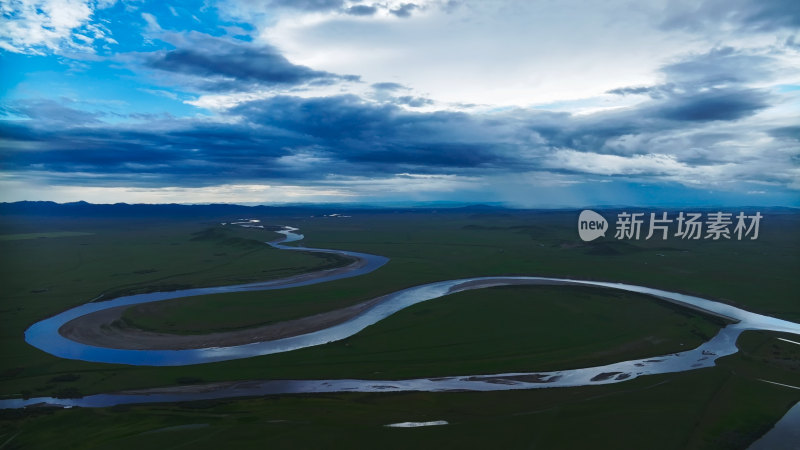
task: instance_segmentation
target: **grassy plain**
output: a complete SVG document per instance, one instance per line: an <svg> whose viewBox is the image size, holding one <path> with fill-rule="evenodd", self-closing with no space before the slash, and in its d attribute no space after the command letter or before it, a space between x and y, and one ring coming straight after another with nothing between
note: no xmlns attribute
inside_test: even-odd
<svg viewBox="0 0 800 450"><path fill-rule="evenodd" d="M165 449L182 448L212 449L225 448L400 448L474 449L487 448L521 449L525 448L694 449L742 449L763 434L800 396L787 389L742 375L741 367L792 377L792 371L779 362L799 358L795 346L763 333L745 333L742 353L722 359L718 367L686 373L650 376L618 384L577 388L485 393L426 393L290 395L248 399L93 409L59 410L0 411L0 442L6 442L6 448L52 448L56 442L59 448L135 449L151 446ZM386 428L392 422L446 420L450 425L407 429Z"/></svg>
<svg viewBox="0 0 800 450"><path fill-rule="evenodd" d="M345 341L291 353L190 367L156 368L98 364L58 359L25 344L21 333L33 322L99 296L204 285L239 283L283 276L345 263L301 253L276 251L257 243L276 236L263 230L220 228L217 221L99 221L4 218L0 234L91 233L95 234L1 241L3 295L0 338L3 367L0 376L3 396L73 395L195 382L239 379L356 377L385 378L565 368L674 351L700 343L719 326L701 316L633 294L575 288L531 287L499 288L458 294L410 308ZM56 435L77 446L118 447L188 441L201 448L248 440L263 432L278 448L292 442L312 449L330 441L352 448L358 442L392 448L420 439L442 447L568 447L610 436L626 436L616 448L670 448L741 447L762 432L800 398L793 390L757 381L763 379L797 385L800 374L795 346L764 333L746 333L740 341L743 353L724 359L719 367L690 373L651 377L610 386L503 393L291 396L190 405L148 406L77 411L4 413L0 444L40 446ZM524 211L355 213L353 218L329 218L312 211L304 215L260 217L266 224L298 226L306 236L305 246L363 251L393 258L384 268L366 276L284 291L217 295L160 303L146 311L130 309L125 319L148 328L188 333L252 326L341 307L406 287L436 280L487 275L535 275L622 281L719 299L752 310L799 322L800 214L781 212L765 215L758 241L619 241L609 239L583 244L574 230L578 212L528 212ZM385 429L380 425L397 421L447 419L454 425L413 430ZM198 423L209 425L142 434L160 428ZM312 430L332 440L314 442Z"/></svg>
<svg viewBox="0 0 800 450"><path fill-rule="evenodd" d="M584 244L579 241L574 230L575 213L560 212L536 213L516 212L489 214L420 214L370 215L353 219L305 218L291 220L307 236L304 244L313 247L349 249L388 256L393 259L378 272L354 279L280 292L213 295L193 298L191 303L175 300L129 309L125 316L130 323L151 330L181 333L192 333L215 329L222 316L230 328L247 327L338 308L402 288L433 281L474 276L503 275L534 275L630 282L714 298L758 312L800 322L800 302L792 301L800 290L800 280L791 274L800 268L800 244L796 237L800 216L787 214L770 216L760 238L754 241L683 241L679 240L621 241L610 239ZM264 235L259 230L238 230L245 236Z"/></svg>
<svg viewBox="0 0 800 450"><path fill-rule="evenodd" d="M18 240L37 239L65 237L85 236L90 235L93 233L81 232L59 231L61 232L28 233L6 234L0 236L0 241L9 241Z"/></svg>

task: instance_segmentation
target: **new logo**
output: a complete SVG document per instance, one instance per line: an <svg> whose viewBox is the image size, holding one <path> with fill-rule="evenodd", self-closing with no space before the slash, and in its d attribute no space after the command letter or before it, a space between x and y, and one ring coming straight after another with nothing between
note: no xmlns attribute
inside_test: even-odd
<svg viewBox="0 0 800 450"><path fill-rule="evenodd" d="M580 238L584 241L591 241L601 236L604 236L608 228L608 224L605 218L599 214L591 210L584 210L579 214L578 225L578 231Z"/></svg>

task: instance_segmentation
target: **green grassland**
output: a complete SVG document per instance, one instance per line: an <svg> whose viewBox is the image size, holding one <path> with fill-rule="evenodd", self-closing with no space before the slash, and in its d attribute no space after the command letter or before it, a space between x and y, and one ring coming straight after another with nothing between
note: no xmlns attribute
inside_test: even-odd
<svg viewBox="0 0 800 450"><path fill-rule="evenodd" d="M213 449L224 448L453 448L520 448L699 449L744 448L768 429L800 396L782 387L761 382L740 373L742 366L775 374L789 370L775 362L799 357L795 345L779 341L765 333L745 333L742 353L722 359L718 367L685 373L645 377L618 384L577 388L481 393L427 393L287 395L258 398L157 405L127 406L97 409L0 411L0 444L8 448L113 448L118 450L148 447ZM383 426L396 422L446 420L450 425L411 429L394 429Z"/></svg>
<svg viewBox="0 0 800 450"><path fill-rule="evenodd" d="M275 250L262 242L279 236L273 233L262 233L257 240L225 232L207 233L215 224L177 221L168 223L150 222L105 221L101 223L73 220L50 222L49 226L78 229L89 234L26 240L12 240L0 242L0 281L3 287L2 302L0 306L0 381L4 396L11 380L24 378L27 369L36 368L47 374L61 362L26 344L23 339L24 330L33 323L64 310L93 300L98 301L126 294L242 283L278 278L304 272L346 265L349 260L335 256ZM29 227L48 226L37 221Z"/></svg>
<svg viewBox="0 0 800 450"><path fill-rule="evenodd" d="M61 232L28 233L8 234L0 235L0 241L20 240L35 239L57 238L62 237L70 237L91 235L93 233L81 232L59 231Z"/></svg>
<svg viewBox="0 0 800 450"><path fill-rule="evenodd" d="M243 328L335 309L403 288L427 282L474 276L505 275L534 275L627 282L718 299L754 311L800 322L800 302L795 301L800 290L800 279L792 274L800 272L800 245L796 232L800 227L799 215L772 215L766 220L760 238L755 241L684 241L673 239L665 241L618 241L610 239L584 244L575 235L573 213L516 213L503 215L403 214L388 217L374 215L356 219L306 218L292 221L306 236L305 246L349 249L388 256L393 259L380 271L354 279L278 292L223 294L193 298L190 302L177 300L139 306L128 310L124 317L130 324L150 330L189 334L210 330ZM259 230L241 230L242 235L259 235Z"/></svg>
<svg viewBox="0 0 800 450"><path fill-rule="evenodd" d="M88 393L107 392L119 387L140 388L189 382L196 383L234 379L345 378L386 379L566 369L681 351L698 345L715 334L720 322L639 295L577 287L567 288L560 292L556 287L537 286L533 287L506 287L460 293L416 305L400 312L350 338L322 346L267 356L186 367L135 367L111 370L72 370L61 375L79 375L79 379L66 382L54 382L51 374L26 379L19 389L32 384L58 393L69 388Z"/></svg>
<svg viewBox="0 0 800 450"><path fill-rule="evenodd" d="M463 292L416 305L400 312L350 338L322 346L267 356L185 367L131 367L58 360L59 372L52 372L53 366L28 368L27 377L9 377L3 382L6 390L33 396L45 395L69 396L175 384L250 379L343 378L387 379L525 371L540 371L576 368L681 351L698 345L713 336L722 323L716 319L638 294L582 287L514 286Z"/></svg>
<svg viewBox="0 0 800 450"><path fill-rule="evenodd" d="M508 286L458 293L412 306L370 327L353 337L329 345L261 358L264 362L230 363L239 366L235 372L254 370L253 376L260 374L269 378L304 378L311 374L316 378L352 377L367 378L404 378L447 375L492 373L512 371L555 370L590 366L680 351L695 347L713 336L722 324L720 320L641 295L612 290L570 286Z"/></svg>
<svg viewBox="0 0 800 450"><path fill-rule="evenodd" d="M75 232L95 234L0 242L4 291L0 321L0 393L3 397L54 395L66 396L196 382L263 378L410 377L567 368L678 351L708 339L721 324L699 314L641 296L609 290L541 286L496 288L457 294L411 307L347 340L290 353L196 366L157 368L99 364L58 359L23 343L22 332L34 321L98 297L194 286L248 282L340 265L347 261L272 249L259 243L277 236L267 230L220 228L218 221L122 222L51 221L0 224L0 234ZM567 447L623 434L631 438L616 448L726 447L740 448L762 433L800 397L793 390L757 381L763 379L797 385L800 374L795 346L766 333L745 333L739 343L744 352L722 360L720 367L667 376L648 377L612 386L497 393L290 396L218 402L206 405L148 406L93 410L7 413L0 444L38 446L61 431L67 444L118 447L188 441L201 448L243 442L262 432L278 447L296 441L310 448L327 446L311 437L315 432L349 448L359 441L391 448L424 438L441 447L551 447L559 441ZM445 279L494 275L534 275L621 281L718 299L754 311L800 322L800 241L800 214L766 213L758 241L615 241L580 242L575 231L577 212L506 212L466 213L441 211L436 213L364 213L351 218L292 216L261 217L265 224L298 226L306 236L303 245L367 252L391 257L391 261L377 272L355 278L281 291L213 295L164 302L128 310L124 319L147 328L188 334L254 326L343 307L409 286ZM385 429L381 425L395 421L448 419L454 425L412 430ZM156 428L207 422L207 427L140 434Z"/></svg>
<svg viewBox="0 0 800 450"><path fill-rule="evenodd" d="M380 270L360 277L287 290L203 296L148 305L147 316L134 307L127 317L152 329L189 332L251 326L333 309L424 282L470 276L524 274L617 280L708 296L789 319L798 317L798 273L797 215L767 216L758 241L607 241L582 245L574 233L574 213L518 213L501 214L374 214L351 218L291 217L263 218L265 224L288 224L300 227L309 246L357 250L390 256L392 260ZM409 354L397 348L383 354L370 343L363 355L341 342L293 353L182 368L151 368L106 365L58 359L27 345L21 339L25 327L36 320L108 292L152 289L160 285L203 284L242 282L319 268L331 262L310 255L275 250L258 243L277 235L269 231L226 227L213 223L176 222L167 224L102 226L92 236L5 242L4 246L18 245L13 258L4 258L7 292L3 317L3 396L70 393L90 393L173 384L178 380L219 380L276 377L371 376L373 371L398 376L416 376L490 372L491 363L476 355L455 368L438 361L425 365L394 364L391 356ZM498 296L486 290L463 294L474 306L454 296L435 303L442 320L425 322L425 313L409 319L418 309L409 310L361 333L371 333L404 321L428 328L427 336L436 336L439 330L480 322L487 299L507 302L506 311L494 310L495 316L485 322L487 330L520 328L520 321L510 328L506 323L547 304L515 293L513 288ZM570 320L559 319L557 310L550 316L568 332L596 328L627 331L629 341L619 340L608 358L646 355L624 352L649 336L667 346L652 349L655 355L664 350L678 351L682 339L695 344L700 341L688 330L670 326L680 322L668 314L650 313L660 334L636 334L636 315L626 315L604 301L582 303L574 296L564 299L563 308L590 304L604 311L606 323L570 327L582 320L575 307ZM438 343L409 337L398 334L395 342L432 346L429 352L436 355ZM79 380L66 386L50 379L68 374L82 374ZM650 300L636 303L667 312L665 304ZM683 334L668 336L667 330L682 330ZM701 326L703 339L713 333ZM214 264L214 258L225 258L225 264ZM529 369L506 364L503 369ZM419 305L422 312L434 303ZM547 370L545 363L533 370ZM598 291L581 295L601 296Z"/></svg>

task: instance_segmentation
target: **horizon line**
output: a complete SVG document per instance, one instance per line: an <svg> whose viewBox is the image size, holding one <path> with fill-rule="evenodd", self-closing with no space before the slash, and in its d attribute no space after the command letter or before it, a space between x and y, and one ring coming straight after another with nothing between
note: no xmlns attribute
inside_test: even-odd
<svg viewBox="0 0 800 450"><path fill-rule="evenodd" d="M164 203L129 203L125 202L109 203L93 203L82 200L70 202L59 202L47 200L20 200L12 202L2 201L0 205L17 205L25 203L42 203L60 206L77 205L106 206L182 206L186 207L199 206L236 206L246 208L256 208L260 207L275 208L307 208L311 209L326 208L359 209L451 209L484 208L512 210L566 210L601 209L640 208L652 209L663 208L669 209L688 208L702 209L719 208L760 208L800 210L800 206L744 204L739 205L699 204L612 204L523 206L500 202L425 201L418 202L408 201L376 202L307 202L290 203L222 202L178 203L174 202Z"/></svg>

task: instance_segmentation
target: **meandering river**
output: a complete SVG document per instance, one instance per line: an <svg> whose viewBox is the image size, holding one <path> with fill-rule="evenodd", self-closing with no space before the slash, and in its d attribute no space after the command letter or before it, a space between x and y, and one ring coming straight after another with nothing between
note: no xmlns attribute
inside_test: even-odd
<svg viewBox="0 0 800 450"><path fill-rule="evenodd" d="M32 345L58 357L94 362L157 366L168 366L198 364L286 352L344 339L393 314L412 305L465 290L512 284L544 284L594 286L640 293L719 316L735 322L721 329L715 337L696 348L678 353L572 370L456 376L399 380L275 380L219 383L202 386L176 387L93 395L74 399L37 398L0 400L0 408L16 408L42 403L65 406L102 407L121 404L184 401L273 394L356 391L361 392L412 391L450 391L455 390L488 391L580 386L623 382L640 376L686 371L713 366L716 359L737 352L736 341L740 333L746 330L764 330L800 334L800 324L751 312L729 305L693 296L629 284L544 277L482 277L443 281L416 286L389 294L364 311L344 322L318 331L280 339L235 346L174 350L136 350L100 347L74 341L60 334L58 329L73 319L98 311L121 306L218 293L283 289L325 282L370 273L385 264L389 258L355 252L288 246L284 244L304 239L295 228L287 227L280 232L285 238L268 244L281 250L331 253L348 256L361 261L350 270L324 271L313 277L302 277L239 285L133 295L102 302L87 303L36 323L25 332L25 340Z"/></svg>

